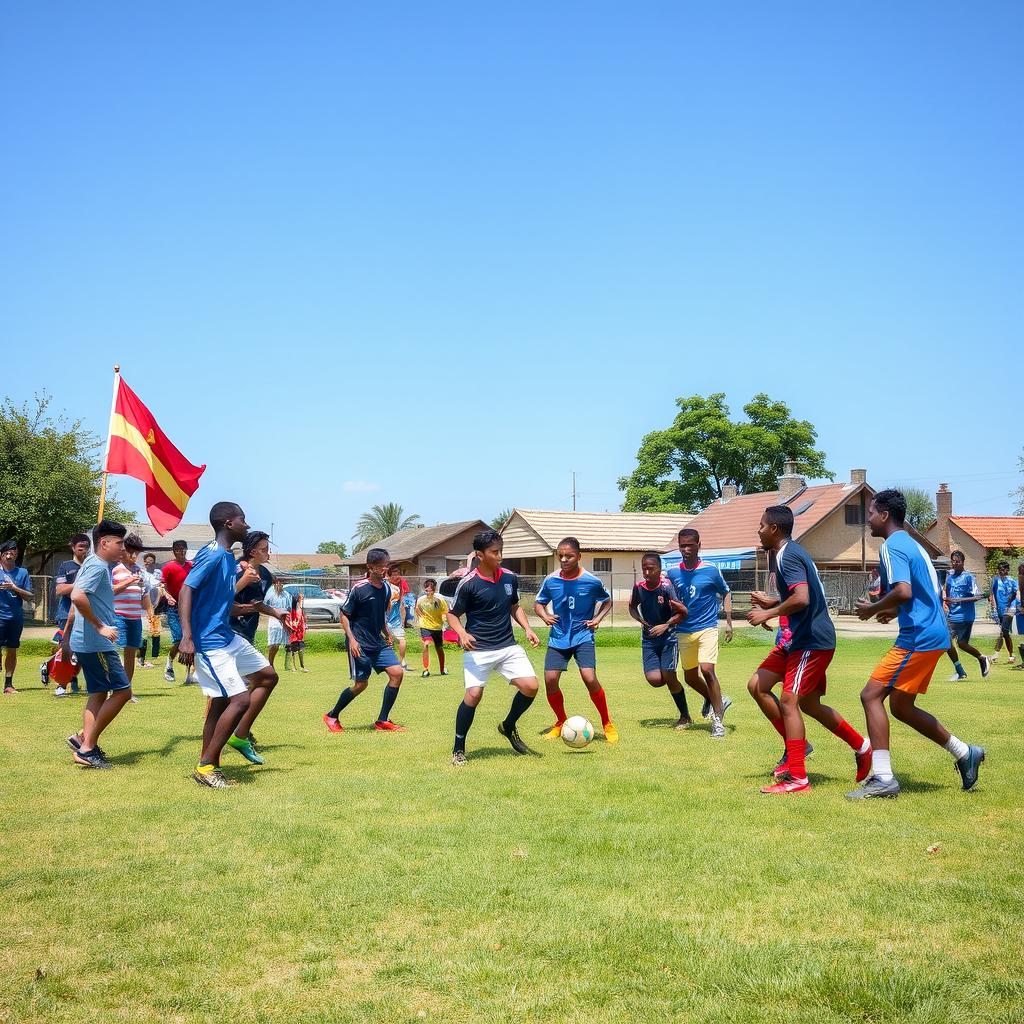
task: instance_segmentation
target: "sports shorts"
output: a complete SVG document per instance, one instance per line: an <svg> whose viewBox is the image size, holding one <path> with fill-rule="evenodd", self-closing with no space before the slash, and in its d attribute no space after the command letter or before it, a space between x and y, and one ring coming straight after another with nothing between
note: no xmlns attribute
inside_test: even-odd
<svg viewBox="0 0 1024 1024"><path fill-rule="evenodd" d="M377 649L368 649L362 646L360 657L354 657L350 650L348 654L350 671L350 678L355 681L364 681L369 679L372 670L379 674L385 672L388 667L401 665L392 647L384 647Z"/></svg>
<svg viewBox="0 0 1024 1024"><path fill-rule="evenodd" d="M140 648L142 644L142 623L141 618L127 618L123 616L117 616L118 636L117 643L120 648Z"/></svg>
<svg viewBox="0 0 1024 1024"><path fill-rule="evenodd" d="M232 697L248 690L247 676L254 674L269 666L268 660L244 638L235 634L227 646L204 652L195 652L195 672L200 688L205 695L214 698Z"/></svg>
<svg viewBox="0 0 1024 1024"><path fill-rule="evenodd" d="M644 673L659 671L667 671L674 672L677 666L679 651L678 642L675 634L669 633L663 638L642 638L642 665Z"/></svg>
<svg viewBox="0 0 1024 1024"><path fill-rule="evenodd" d="M912 694L926 694L933 673L940 660L946 654L945 650L918 651L912 652L893 646L884 656L872 672L870 678L874 681L884 684L887 689L895 689Z"/></svg>
<svg viewBox="0 0 1024 1024"><path fill-rule="evenodd" d="M677 632L681 665L684 671L697 668L701 664L717 664L719 652L719 631L717 626L693 632Z"/></svg>
<svg viewBox="0 0 1024 1024"><path fill-rule="evenodd" d="M421 640L425 643L432 642L437 649L443 646L443 630L431 630L420 628L420 634Z"/></svg>
<svg viewBox="0 0 1024 1024"><path fill-rule="evenodd" d="M826 676L827 669L835 654L835 649L791 651L781 646L775 646L758 668L783 678L783 692L804 695L816 692L825 693L827 681Z"/></svg>
<svg viewBox="0 0 1024 1024"><path fill-rule="evenodd" d="M951 634L959 644L966 644L970 642L974 623L974 620L964 621L950 622L949 626Z"/></svg>
<svg viewBox="0 0 1024 1024"><path fill-rule="evenodd" d="M388 624L388 629L395 640L404 640L406 637L406 627L402 625L393 626Z"/></svg>
<svg viewBox="0 0 1024 1024"><path fill-rule="evenodd" d="M1016 624L1018 635L1024 637L1024 614L1019 614L1015 616L1016 620Z"/></svg>
<svg viewBox="0 0 1024 1024"><path fill-rule="evenodd" d="M466 689L485 686L491 672L498 672L508 681L519 678L531 678L537 676L532 664L521 645L516 644L495 650L475 651L465 651L464 656L464 684Z"/></svg>
<svg viewBox="0 0 1024 1024"><path fill-rule="evenodd" d="M1005 614L1001 617L999 627L1002 633L1008 635L1012 632L1013 620L1013 615L1009 614Z"/></svg>
<svg viewBox="0 0 1024 1024"><path fill-rule="evenodd" d="M569 648L548 647L545 656L544 671L564 671L568 669L570 661L575 659L579 669L596 669L596 655L595 644L593 640L588 640Z"/></svg>
<svg viewBox="0 0 1024 1024"><path fill-rule="evenodd" d="M104 652L74 652L85 678L87 693L94 694L130 689L131 685L117 651L108 651Z"/></svg>
<svg viewBox="0 0 1024 1024"><path fill-rule="evenodd" d="M171 638L173 644L179 643L182 637L182 632L177 607L168 607L166 611L166 619Z"/></svg>
<svg viewBox="0 0 1024 1024"><path fill-rule="evenodd" d="M0 648L15 649L20 646L24 624L23 619L4 619L0 621Z"/></svg>

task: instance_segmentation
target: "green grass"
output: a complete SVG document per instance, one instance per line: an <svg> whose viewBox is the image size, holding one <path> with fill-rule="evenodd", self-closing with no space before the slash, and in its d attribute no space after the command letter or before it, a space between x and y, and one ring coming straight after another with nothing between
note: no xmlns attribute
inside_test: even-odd
<svg viewBox="0 0 1024 1024"><path fill-rule="evenodd" d="M102 741L116 768L101 774L73 768L62 738L76 726L81 700L56 700L32 682L33 661L19 670L23 693L3 700L0 870L3 934L0 1022L304 1022L505 1021L558 1022L1021 1021L1024 996L1022 954L1021 676L1000 665L986 683L948 684L945 662L924 703L963 738L988 746L978 790L963 794L949 755L896 723L893 760L904 790L898 802L845 803L854 765L847 749L810 722L812 793L774 800L758 794L781 744L745 693L745 681L767 646L746 636L724 650L720 673L736 703L727 716L728 739L714 744L704 728L673 733L674 704L642 681L635 648L602 649L599 667L623 741L613 749L599 739L581 753L533 738L539 758L514 758L494 727L509 703L510 688L492 679L469 740L470 765L458 771L448 765L454 711L462 693L457 653L451 679L409 677L393 716L411 731L385 736L367 728L379 708L379 681L347 711L343 736L329 735L319 720L343 683L340 655L310 655L311 675L287 674L257 726L267 765L250 769L234 751L224 755L231 791L202 790L188 779L197 755L202 701L194 689L164 687L159 671L139 672L141 703L128 707ZM886 643L842 640L828 690L834 705L860 729L859 687ZM575 672L563 680L570 711L595 715ZM523 735L533 735L551 719L542 697L523 720Z"/></svg>

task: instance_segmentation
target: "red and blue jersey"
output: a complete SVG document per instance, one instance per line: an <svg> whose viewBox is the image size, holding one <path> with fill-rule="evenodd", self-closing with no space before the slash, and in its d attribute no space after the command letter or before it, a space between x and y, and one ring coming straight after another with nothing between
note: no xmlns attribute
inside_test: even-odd
<svg viewBox="0 0 1024 1024"><path fill-rule="evenodd" d="M717 626L719 614L719 600L731 591L717 565L699 560L694 568L688 569L683 561L676 567L668 570L667 576L674 586L680 600L687 606L689 614L676 626L676 631L690 633Z"/></svg>
<svg viewBox="0 0 1024 1024"><path fill-rule="evenodd" d="M549 645L559 649L569 649L581 643L593 641L594 631L583 624L594 618L597 606L610 599L610 595L601 580L592 573L581 569L576 577L568 578L557 572L546 577L535 600L543 606L551 605L552 611L559 621L551 627Z"/></svg>
<svg viewBox="0 0 1024 1024"><path fill-rule="evenodd" d="M483 575L476 569L462 577L455 592L450 610L457 617L466 616L466 631L475 638L477 651L498 650L515 644L511 615L514 608L519 603L518 578L515 573L499 567L497 577L492 579Z"/></svg>
<svg viewBox="0 0 1024 1024"><path fill-rule="evenodd" d="M912 597L900 606L898 614L899 632L895 646L907 652L945 650L949 647L949 631L943 610L937 574L924 549L904 530L898 530L882 543L880 551L880 572L883 592L889 592L896 583L910 584Z"/></svg>
<svg viewBox="0 0 1024 1024"><path fill-rule="evenodd" d="M650 627L666 623L675 613L670 605L670 600L679 600L675 587L664 574L656 587L650 588L643 578L634 585L630 600L630 608L637 609L644 624L643 634L646 638ZM672 631L667 631L667 636L674 637Z"/></svg>
<svg viewBox="0 0 1024 1024"><path fill-rule="evenodd" d="M781 601L785 601L800 587L807 587L808 604L802 609L789 613L787 623L791 635L787 646L790 651L821 650L833 650L836 645L835 629L829 614L824 589L815 565L807 551L794 541L790 540L770 556L770 570L774 571Z"/></svg>

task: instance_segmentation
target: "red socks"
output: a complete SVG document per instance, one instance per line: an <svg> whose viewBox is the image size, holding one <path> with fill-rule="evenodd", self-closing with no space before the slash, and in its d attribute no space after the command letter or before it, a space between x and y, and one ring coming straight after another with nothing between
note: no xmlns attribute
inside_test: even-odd
<svg viewBox="0 0 1024 1024"><path fill-rule="evenodd" d="M834 730L834 734L848 744L855 752L859 752L863 745L865 739L859 733L844 720L840 720L839 726Z"/></svg>
<svg viewBox="0 0 1024 1024"><path fill-rule="evenodd" d="M787 754L786 769L790 776L795 780L802 781L806 779L805 754L805 747L806 743L804 739L797 740L786 740L786 750Z"/></svg>
<svg viewBox="0 0 1024 1024"><path fill-rule="evenodd" d="M548 702L555 714L556 718L556 724L560 725L565 722L567 716L565 711L563 695L559 689L546 695Z"/></svg>
<svg viewBox="0 0 1024 1024"><path fill-rule="evenodd" d="M605 693L602 687L590 694L592 700L601 717L602 725L607 725L610 721L610 716L608 711Z"/></svg>

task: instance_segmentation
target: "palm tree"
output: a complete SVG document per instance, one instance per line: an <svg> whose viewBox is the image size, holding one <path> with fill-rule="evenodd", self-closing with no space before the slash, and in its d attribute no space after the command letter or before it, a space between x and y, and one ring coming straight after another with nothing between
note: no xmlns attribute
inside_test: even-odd
<svg viewBox="0 0 1024 1024"><path fill-rule="evenodd" d="M361 515L357 522L357 530L353 537L356 550L362 550L378 543L386 537L419 524L421 518L416 514L405 516L403 507L395 503L388 503L383 505L376 505L368 512Z"/></svg>

